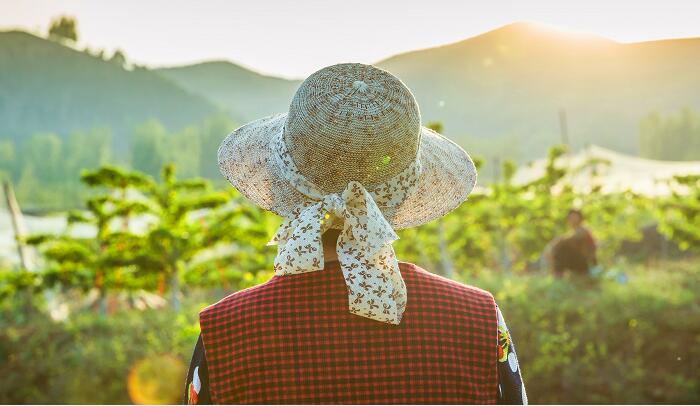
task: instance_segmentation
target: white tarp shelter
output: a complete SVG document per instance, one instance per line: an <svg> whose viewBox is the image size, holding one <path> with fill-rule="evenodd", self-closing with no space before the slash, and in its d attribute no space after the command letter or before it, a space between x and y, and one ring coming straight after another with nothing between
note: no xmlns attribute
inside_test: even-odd
<svg viewBox="0 0 700 406"><path fill-rule="evenodd" d="M563 182L571 184L576 191L585 193L596 185L600 185L603 193L614 193L628 190L640 194L648 196L663 196L668 195L673 191L672 178L678 175L700 174L700 161L661 161L648 159L627 155L593 145L578 152L568 154L558 159L557 166L572 169L573 173L567 175ZM525 184L544 175L547 159L540 159L518 169L513 179L514 184Z"/></svg>

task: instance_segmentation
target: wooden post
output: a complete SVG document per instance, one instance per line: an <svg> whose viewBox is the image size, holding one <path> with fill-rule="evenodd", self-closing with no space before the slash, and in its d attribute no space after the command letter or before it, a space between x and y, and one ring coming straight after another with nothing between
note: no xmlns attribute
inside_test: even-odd
<svg viewBox="0 0 700 406"><path fill-rule="evenodd" d="M22 214L14 194L13 188L8 180L3 182L3 187L7 205L11 219L21 265L23 269L30 270L32 265L29 251L23 240L27 233L23 221Z"/></svg>
<svg viewBox="0 0 700 406"><path fill-rule="evenodd" d="M572 153L571 148L568 129L568 120L566 111L563 107L559 111L560 136L562 144L565 146L565 151L564 155L562 159L567 170L567 176L571 177L569 172L571 168L571 162L570 158Z"/></svg>

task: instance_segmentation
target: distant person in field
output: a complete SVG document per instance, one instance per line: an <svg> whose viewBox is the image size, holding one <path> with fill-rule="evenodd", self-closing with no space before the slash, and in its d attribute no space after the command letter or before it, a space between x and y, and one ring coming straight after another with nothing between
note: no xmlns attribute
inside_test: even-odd
<svg viewBox="0 0 700 406"><path fill-rule="evenodd" d="M418 226L446 214L464 202L476 183L476 166L463 149L432 130L422 127L418 106L412 93L400 80L383 70L364 64L338 64L315 72L300 85L286 114L272 115L238 128L221 143L217 158L223 175L250 201L285 218L271 241L277 248L273 277L261 285L239 291L200 312L201 333L192 358L185 389L185 403L318 404L322 403L365 404L527 403L514 345L501 313L490 293L433 274L414 264L398 261L391 244L398 238L394 229Z"/></svg>
<svg viewBox="0 0 700 406"><path fill-rule="evenodd" d="M590 230L583 225L584 218L582 212L577 209L572 209L567 213L566 222L570 230L568 234L555 240L551 247L551 264L555 275L560 276L566 271L570 271L576 274L588 275L589 269L597 265L596 252L596 243Z"/></svg>

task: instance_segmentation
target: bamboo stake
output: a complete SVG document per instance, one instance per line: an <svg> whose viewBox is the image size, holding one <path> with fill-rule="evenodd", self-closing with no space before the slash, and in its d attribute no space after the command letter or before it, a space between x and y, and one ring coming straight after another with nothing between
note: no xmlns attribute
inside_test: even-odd
<svg viewBox="0 0 700 406"><path fill-rule="evenodd" d="M7 205L11 219L21 265L23 269L30 270L31 266L32 266L30 253L23 240L27 233L20 208L15 196L12 186L9 181L3 181L3 187Z"/></svg>

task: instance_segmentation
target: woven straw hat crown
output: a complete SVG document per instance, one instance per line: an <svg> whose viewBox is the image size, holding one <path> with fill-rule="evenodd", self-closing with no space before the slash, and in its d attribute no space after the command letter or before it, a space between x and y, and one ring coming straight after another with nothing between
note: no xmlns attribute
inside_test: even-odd
<svg viewBox="0 0 700 406"><path fill-rule="evenodd" d="M339 192L352 180L368 185L378 184L402 171L415 160L420 146L421 120L418 105L410 90L398 79L387 72L369 65L357 64L340 64L325 68L309 76L300 86L291 103L284 130L284 139L291 156L301 173L310 181L326 192Z"/></svg>
<svg viewBox="0 0 700 406"><path fill-rule="evenodd" d="M414 96L400 80L388 72L372 66L354 63L329 66L309 76L300 86L293 98L288 112L262 118L237 128L225 138L218 150L218 161L221 172L241 193L261 207L274 212L287 219L297 218L302 209L318 202L326 194L339 194L352 183L362 184L374 197L384 216L395 229L410 227L422 224L446 214L465 200L476 183L476 168L467 153L459 146L432 130L421 126L421 116ZM311 188L320 191L310 193Z"/></svg>

